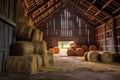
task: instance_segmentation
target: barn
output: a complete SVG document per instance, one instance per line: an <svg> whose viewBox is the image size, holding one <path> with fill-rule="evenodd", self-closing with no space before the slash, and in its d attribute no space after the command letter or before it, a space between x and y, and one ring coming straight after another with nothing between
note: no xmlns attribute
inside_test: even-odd
<svg viewBox="0 0 120 80"><path fill-rule="evenodd" d="M63 79L64 80L120 80L120 0L0 0L0 80L59 80Z"/></svg>

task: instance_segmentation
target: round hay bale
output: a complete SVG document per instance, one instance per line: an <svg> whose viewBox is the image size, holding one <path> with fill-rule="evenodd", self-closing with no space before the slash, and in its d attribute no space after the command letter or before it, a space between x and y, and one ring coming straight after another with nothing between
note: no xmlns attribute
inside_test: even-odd
<svg viewBox="0 0 120 80"><path fill-rule="evenodd" d="M48 61L51 65L55 63L54 56L54 54L53 53L48 51L47 53L48 55Z"/></svg>
<svg viewBox="0 0 120 80"><path fill-rule="evenodd" d="M113 60L112 54L110 52L104 51L101 51L97 52L101 55L99 55L100 57L100 61L102 61L104 63L111 63Z"/></svg>
<svg viewBox="0 0 120 80"><path fill-rule="evenodd" d="M55 52L57 55L60 51L61 50L57 47L54 47Z"/></svg>
<svg viewBox="0 0 120 80"><path fill-rule="evenodd" d="M82 48L78 48L75 50L75 54L78 56L83 56L84 54L84 50Z"/></svg>
<svg viewBox="0 0 120 80"><path fill-rule="evenodd" d="M86 45L82 45L81 47L84 51L84 52L88 51L88 46Z"/></svg>
<svg viewBox="0 0 120 80"><path fill-rule="evenodd" d="M97 50L97 47L94 45L90 45L89 47L89 51L92 51Z"/></svg>
<svg viewBox="0 0 120 80"><path fill-rule="evenodd" d="M34 47L34 53L37 54L41 55L42 61L42 65L45 66L49 66L48 60L47 49L46 42L44 41L34 41L36 42L32 42Z"/></svg>
<svg viewBox="0 0 120 80"><path fill-rule="evenodd" d="M27 41L16 41L18 42L14 43L10 46L10 50L9 55L12 56L23 56L33 54L34 50L33 44L31 42Z"/></svg>
<svg viewBox="0 0 120 80"><path fill-rule="evenodd" d="M88 51L87 57L88 61L95 62L99 62L98 58L99 56L98 52L96 51L90 51L89 53Z"/></svg>
<svg viewBox="0 0 120 80"><path fill-rule="evenodd" d="M72 49L75 50L77 49L76 45L74 45L69 47Z"/></svg>
<svg viewBox="0 0 120 80"><path fill-rule="evenodd" d="M84 54L84 58L87 62L88 61L87 54L88 56L88 52L85 52Z"/></svg>
<svg viewBox="0 0 120 80"><path fill-rule="evenodd" d="M74 42L70 43L69 47L70 46L71 47L72 46L76 46L76 44L77 43Z"/></svg>
<svg viewBox="0 0 120 80"><path fill-rule="evenodd" d="M48 51L52 53L56 53L55 52L54 48L49 48Z"/></svg>
<svg viewBox="0 0 120 80"><path fill-rule="evenodd" d="M31 41L41 41L43 37L43 31L42 33L39 29L35 29L34 28L33 33L31 36Z"/></svg>
<svg viewBox="0 0 120 80"><path fill-rule="evenodd" d="M34 27L26 26L22 26L20 27L16 27L15 32L16 40L19 41L31 41L32 36L30 35L32 35L34 31Z"/></svg>
<svg viewBox="0 0 120 80"><path fill-rule="evenodd" d="M75 56L75 51L72 49L68 49L67 51L67 55L70 56Z"/></svg>
<svg viewBox="0 0 120 80"><path fill-rule="evenodd" d="M120 54L116 52L112 52L111 55L112 53L113 61L118 62L120 62Z"/></svg>

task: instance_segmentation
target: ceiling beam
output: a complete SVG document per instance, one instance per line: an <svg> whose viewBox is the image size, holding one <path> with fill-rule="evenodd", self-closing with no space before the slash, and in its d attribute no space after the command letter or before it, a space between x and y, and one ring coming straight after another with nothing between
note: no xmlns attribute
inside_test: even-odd
<svg viewBox="0 0 120 80"><path fill-rule="evenodd" d="M111 15L109 15L109 14L104 12L103 9L107 7L113 0L109 0L104 6L103 4L103 7L96 12L94 16L96 16L101 12L103 12L111 17ZM93 17L88 21L90 21L95 18ZM98 8L97 7L97 9L98 9Z"/></svg>
<svg viewBox="0 0 120 80"><path fill-rule="evenodd" d="M44 5L51 0L43 0L45 1L41 4L40 4L29 10L28 9L27 15L30 16L32 15L34 11L35 11Z"/></svg>
<svg viewBox="0 0 120 80"><path fill-rule="evenodd" d="M87 9L87 13L93 6L93 5L96 1L97 0L93 0L94 1L90 4L91 6Z"/></svg>
<svg viewBox="0 0 120 80"><path fill-rule="evenodd" d="M120 6L119 8L112 12L112 14L116 13L120 10Z"/></svg>
<svg viewBox="0 0 120 80"><path fill-rule="evenodd" d="M106 23L107 27L108 26L112 29L111 26L109 26L109 23L108 25L105 21L100 18L99 18L95 16L94 16L83 9L74 3L75 2L70 1L71 4L75 5L78 9L79 10L83 12L84 13L88 14L90 16L95 18L103 23Z"/></svg>
<svg viewBox="0 0 120 80"><path fill-rule="evenodd" d="M45 17L40 21L38 22L40 23L36 23L35 26L37 27L46 20L51 16L56 13L59 9L63 7L63 3L61 3L61 5L54 10L55 11L49 14L49 15ZM61 1L62 0L60 0L60 1Z"/></svg>
<svg viewBox="0 0 120 80"><path fill-rule="evenodd" d="M60 2L62 1L60 0L54 3L54 4L47 8L46 9L46 10L42 12L38 15L35 17L34 18L34 19L38 17L43 14L50 9Z"/></svg>

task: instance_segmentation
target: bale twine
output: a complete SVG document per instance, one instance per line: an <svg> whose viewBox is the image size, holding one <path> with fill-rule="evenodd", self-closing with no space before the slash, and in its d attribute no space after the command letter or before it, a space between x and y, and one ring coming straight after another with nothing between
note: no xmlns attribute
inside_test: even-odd
<svg viewBox="0 0 120 80"><path fill-rule="evenodd" d="M23 56L31 54L33 54L34 50L33 44L31 42L27 41L17 41L17 42L12 44L10 47L10 56Z"/></svg>
<svg viewBox="0 0 120 80"><path fill-rule="evenodd" d="M19 73L30 74L34 74L39 71L39 69L42 63L40 55L32 54L33 55L23 56L8 56L6 59L5 64L6 62L5 67L5 71L11 73Z"/></svg>
<svg viewBox="0 0 120 80"><path fill-rule="evenodd" d="M88 51L88 46L86 45L82 45L81 47L84 51L84 52Z"/></svg>
<svg viewBox="0 0 120 80"><path fill-rule="evenodd" d="M99 57L100 61L101 61L105 63L111 63L113 61L112 54L110 52L104 51L99 51L99 53L98 51L99 55L100 59Z"/></svg>
<svg viewBox="0 0 120 80"><path fill-rule="evenodd" d="M54 48L49 48L48 51L52 53L56 53L55 52Z"/></svg>
<svg viewBox="0 0 120 80"><path fill-rule="evenodd" d="M16 40L19 41L31 41L31 37L32 39L31 35L33 34L34 28L35 27L26 26L22 26L20 27L16 27L15 32Z"/></svg>
<svg viewBox="0 0 120 80"><path fill-rule="evenodd" d="M94 45L90 45L89 47L89 51L93 51L97 50L97 47Z"/></svg>
<svg viewBox="0 0 120 80"><path fill-rule="evenodd" d="M60 51L61 50L57 47L54 47L55 52L57 55Z"/></svg>
<svg viewBox="0 0 120 80"><path fill-rule="evenodd" d="M84 54L84 58L87 62L88 61L87 54L88 56L88 52L85 52Z"/></svg>
<svg viewBox="0 0 120 80"><path fill-rule="evenodd" d="M75 50L75 54L78 56L83 56L84 54L84 50L82 48L78 48Z"/></svg>
<svg viewBox="0 0 120 80"><path fill-rule="evenodd" d="M48 66L49 65L48 60L47 49L46 42L44 41L34 41L36 42L32 42L34 47L34 53L37 54L41 55L42 61L42 65L44 66Z"/></svg>
<svg viewBox="0 0 120 80"><path fill-rule="evenodd" d="M98 58L99 56L98 52L96 51L90 51L89 53L88 51L87 57L88 61L95 62L99 62Z"/></svg>
<svg viewBox="0 0 120 80"><path fill-rule="evenodd" d="M47 53L48 55L48 60L51 65L55 63L54 56L54 54L53 53L48 51Z"/></svg>
<svg viewBox="0 0 120 80"><path fill-rule="evenodd" d="M31 39L32 43L34 41L41 41L43 37L43 33L38 29L34 29L33 32L33 34L31 35Z"/></svg>
<svg viewBox="0 0 120 80"><path fill-rule="evenodd" d="M72 49L75 50L77 49L76 45L74 45L69 47Z"/></svg>
<svg viewBox="0 0 120 80"><path fill-rule="evenodd" d="M72 49L68 49L67 51L67 55L70 56L75 56L75 51Z"/></svg>

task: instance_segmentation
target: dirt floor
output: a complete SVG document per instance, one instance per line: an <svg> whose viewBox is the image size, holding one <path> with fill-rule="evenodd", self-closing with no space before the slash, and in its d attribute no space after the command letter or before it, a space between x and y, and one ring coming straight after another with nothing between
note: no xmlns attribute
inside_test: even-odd
<svg viewBox="0 0 120 80"><path fill-rule="evenodd" d="M2 73L0 76L0 80L120 80L120 64L118 63L106 64L102 63L98 63L88 62L84 60L84 57L77 57L73 56L69 57L65 55L60 56L56 55L55 56L55 64L54 64L50 67L45 67L47 68L41 67L41 68L40 72L33 75L17 74L14 73L10 74L6 73Z"/></svg>

